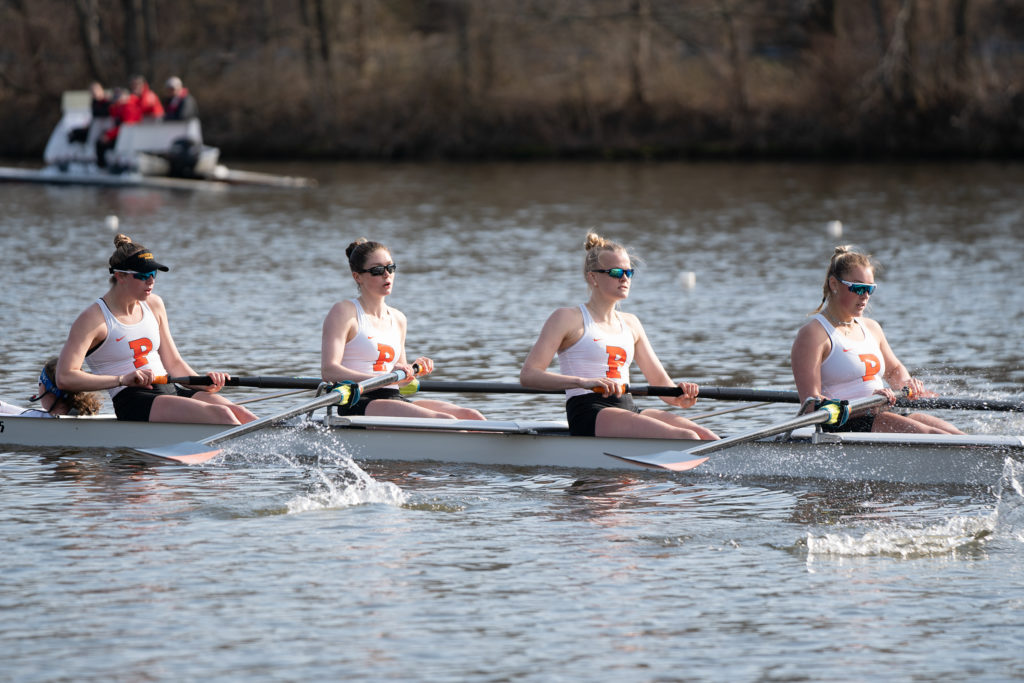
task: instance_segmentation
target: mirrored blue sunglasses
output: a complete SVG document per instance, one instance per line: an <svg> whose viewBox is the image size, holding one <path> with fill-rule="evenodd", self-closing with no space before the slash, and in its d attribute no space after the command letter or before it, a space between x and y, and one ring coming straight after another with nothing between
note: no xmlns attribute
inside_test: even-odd
<svg viewBox="0 0 1024 683"><path fill-rule="evenodd" d="M114 272L130 273L136 280L145 281L151 278L155 278L157 274L157 270L150 271L146 272L140 272L124 270L116 270L116 268Z"/></svg>
<svg viewBox="0 0 1024 683"><path fill-rule="evenodd" d="M858 296L865 295L865 294L870 295L875 291L877 285L873 284L848 282L844 280L840 280L841 283L847 286L850 292Z"/></svg>
<svg viewBox="0 0 1024 683"><path fill-rule="evenodd" d="M590 272L602 273L606 274L615 279L620 279L624 276L631 279L635 271L631 268L627 269L621 268L611 268L609 269L595 269Z"/></svg>

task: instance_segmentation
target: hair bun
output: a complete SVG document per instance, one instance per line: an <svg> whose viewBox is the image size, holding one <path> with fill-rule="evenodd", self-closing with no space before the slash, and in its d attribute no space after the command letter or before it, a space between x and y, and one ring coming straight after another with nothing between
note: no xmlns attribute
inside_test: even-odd
<svg viewBox="0 0 1024 683"><path fill-rule="evenodd" d="M122 233L118 233L114 239L114 244L117 249L125 245L132 243L132 239L126 235Z"/></svg>
<svg viewBox="0 0 1024 683"><path fill-rule="evenodd" d="M364 244L368 242L367 238L361 237L355 240L348 245L345 252L347 257L351 257L352 253L359 245Z"/></svg>
<svg viewBox="0 0 1024 683"><path fill-rule="evenodd" d="M607 240L596 233L591 231L587 233L584 244L584 248L587 252L594 248L599 248L607 246L609 240Z"/></svg>

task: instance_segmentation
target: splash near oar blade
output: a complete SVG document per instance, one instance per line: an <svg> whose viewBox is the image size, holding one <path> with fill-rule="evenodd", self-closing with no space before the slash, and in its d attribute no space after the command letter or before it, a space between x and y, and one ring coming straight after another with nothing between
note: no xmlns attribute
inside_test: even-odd
<svg viewBox="0 0 1024 683"><path fill-rule="evenodd" d="M335 404L345 404L353 395L353 391L358 390L356 395L397 382L405 378L406 374L401 369L387 374L377 376L354 385L346 384L336 386L325 394L285 411L234 427L197 442L182 442L162 447L134 449L142 453L186 464L196 464L204 462L214 457L220 452L220 448L212 448L215 444L265 428L296 416Z"/></svg>
<svg viewBox="0 0 1024 683"><path fill-rule="evenodd" d="M687 471L695 468L707 461L708 457L693 459L680 459L680 456L686 456L686 451L664 451L658 453L634 456L626 456L605 452L605 454L619 460L651 468L662 469L677 472Z"/></svg>

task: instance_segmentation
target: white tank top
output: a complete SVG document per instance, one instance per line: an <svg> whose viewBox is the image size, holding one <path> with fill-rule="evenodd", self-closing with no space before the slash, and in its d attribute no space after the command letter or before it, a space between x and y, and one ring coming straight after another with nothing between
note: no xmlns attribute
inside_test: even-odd
<svg viewBox="0 0 1024 683"><path fill-rule="evenodd" d="M390 308L386 308L386 325L382 328L375 328L357 300L352 299L357 315L357 330L355 336L346 343L344 353L344 365L356 371L371 374L386 374L393 370L403 351L402 340L399 327Z"/></svg>
<svg viewBox="0 0 1024 683"><path fill-rule="evenodd" d="M817 314L814 319L822 325L830 338L832 349L821 366L820 372L822 394L828 398L843 400L852 400L871 396L875 390L883 388L884 384L881 378L885 372L884 360L878 342L858 318L854 320L864 336L861 340L855 340L839 335L833 325L822 314Z"/></svg>
<svg viewBox="0 0 1024 683"><path fill-rule="evenodd" d="M97 302L103 314L107 328L107 336L101 344L86 356L86 363L93 374L104 374L121 375L139 369L150 368L156 376L167 375L159 355L160 337L158 320L145 302L140 302L143 310L142 320L134 324L123 324L111 312L101 297ZM125 387L115 387L108 390L111 399Z"/></svg>
<svg viewBox="0 0 1024 683"><path fill-rule="evenodd" d="M634 354L634 339L631 331L616 311L616 317L620 330L614 333L605 332L595 324L586 306L581 304L579 307L583 316L583 335L575 344L557 354L561 374L586 378L603 377L613 379L619 384L629 384L629 370ZM579 388L566 389L566 397L590 394L591 390Z"/></svg>

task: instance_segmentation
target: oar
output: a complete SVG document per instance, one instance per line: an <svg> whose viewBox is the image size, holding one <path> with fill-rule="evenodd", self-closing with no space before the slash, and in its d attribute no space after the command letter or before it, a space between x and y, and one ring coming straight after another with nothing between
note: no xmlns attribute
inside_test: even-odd
<svg viewBox="0 0 1024 683"><path fill-rule="evenodd" d="M743 443L790 431L799 428L827 422L833 418L834 412L839 409L834 405L826 405L821 408L777 424L719 440L711 441L687 450L670 450L648 455L634 456L623 456L606 452L605 454L621 460L651 467L666 469L673 471L686 471L694 468L706 461L708 457L699 457ZM850 402L849 409L851 416L887 403L887 397L879 395L869 397Z"/></svg>
<svg viewBox="0 0 1024 683"><path fill-rule="evenodd" d="M564 390L533 389L513 383L458 381L420 380L419 391L429 391L463 393L517 393L540 394L564 394ZM758 401L799 403L799 395L794 391L783 391L704 386L700 386L698 397L717 400L740 401ZM676 386L626 385L625 392L637 396L677 396L681 394L680 388Z"/></svg>
<svg viewBox="0 0 1024 683"><path fill-rule="evenodd" d="M904 407L918 409L953 409L987 411L1024 412L1024 402L948 397L925 397L916 399L906 398L897 399L896 407Z"/></svg>
<svg viewBox="0 0 1024 683"><path fill-rule="evenodd" d="M353 386L343 384L335 387L323 395L280 413L264 417L248 423L231 428L196 442L182 442L162 447L134 449L140 452L186 464L197 464L215 457L222 449L211 447L226 440L253 432L298 415L331 405L349 401ZM397 370L391 373L371 378L357 384L360 394L405 379L406 373L401 370Z"/></svg>
<svg viewBox="0 0 1024 683"><path fill-rule="evenodd" d="M271 394L257 396L233 402L237 405L242 405L289 396L303 393L307 393L312 390L306 389L298 389L294 390L287 390L278 392Z"/></svg>
<svg viewBox="0 0 1024 683"><path fill-rule="evenodd" d="M691 420L698 420L730 413L737 412L754 408L767 406L773 404L770 402L757 402L755 403L751 403L696 415L687 416L687 419Z"/></svg>
<svg viewBox="0 0 1024 683"><path fill-rule="evenodd" d="M564 394L564 390L538 389L526 387L516 383L477 381L420 380L418 390L423 391L451 393ZM798 394L794 391L765 390L707 386L700 386L698 398L733 401L750 401L799 403ZM226 382L227 386L281 389L317 388L322 380L314 378L266 376L265 377L232 377ZM678 396L682 391L676 386L627 385L626 392L638 396ZM211 378L204 376L170 377L163 376L155 379L153 383L173 383L191 385L211 385Z"/></svg>
<svg viewBox="0 0 1024 683"><path fill-rule="evenodd" d="M325 381L321 379L314 378L277 376L255 376L251 377L231 377L224 385L232 386L273 389L316 389ZM178 384L200 386L212 384L212 380L207 376L187 376L177 377L159 376L153 379L153 384Z"/></svg>
<svg viewBox="0 0 1024 683"><path fill-rule="evenodd" d="M902 398L897 400L896 407L903 407L923 409L950 409L1015 412L1024 412L1024 402L948 397L917 398ZM420 380L419 391L450 393L561 394L564 390L533 389L514 383L475 381ZM698 398L731 401L753 401L783 403L799 403L799 396L795 391L706 386L700 386ZM254 376L250 377L230 377L225 386L232 386L273 389L317 389L324 381L318 378L277 376ZM675 396L681 394L678 386L627 385L626 392L638 396ZM173 383L198 386L212 384L208 376L193 376L173 377L161 376L154 379L154 384Z"/></svg>

